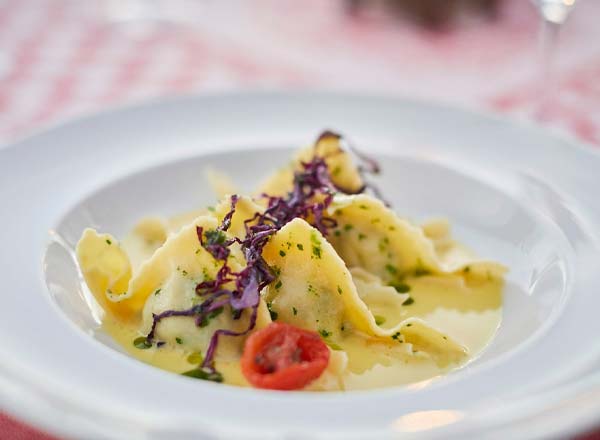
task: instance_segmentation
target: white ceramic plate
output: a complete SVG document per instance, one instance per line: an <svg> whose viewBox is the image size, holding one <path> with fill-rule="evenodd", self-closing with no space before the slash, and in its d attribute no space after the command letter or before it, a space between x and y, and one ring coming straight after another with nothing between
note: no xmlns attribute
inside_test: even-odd
<svg viewBox="0 0 600 440"><path fill-rule="evenodd" d="M600 363L600 270L600 202L598 198L600 159L592 150L552 136L541 130L459 110L403 100L320 94L250 94L231 96L183 98L104 113L40 133L0 151L0 266L2 297L0 312L0 404L2 409L57 434L85 438L380 438L398 436L405 438L457 438L465 435L494 438L566 435L591 427L600 417L600 378L595 370ZM141 215L174 213L214 201L201 176L207 163L231 173L242 187L249 188L260 176L287 160L290 148L311 142L324 127L338 130L383 161L384 174L379 183L399 213L417 218L443 214L452 220L457 236L481 254L509 265L503 323L495 340L480 358L453 374L407 387L363 392L322 394L265 392L195 381L156 369L125 356L100 330L88 307L71 251L83 228L91 225L121 236Z"/></svg>

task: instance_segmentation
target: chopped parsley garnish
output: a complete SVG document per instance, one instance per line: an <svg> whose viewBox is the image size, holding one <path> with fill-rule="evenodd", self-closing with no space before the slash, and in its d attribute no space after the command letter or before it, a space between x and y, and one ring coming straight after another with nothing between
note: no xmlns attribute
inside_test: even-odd
<svg viewBox="0 0 600 440"><path fill-rule="evenodd" d="M223 245L227 242L227 236L223 231L219 230L208 230L205 232L206 242L206 246Z"/></svg>
<svg viewBox="0 0 600 440"><path fill-rule="evenodd" d="M332 333L324 329L320 329L322 330L319 330L319 334L324 338L330 337Z"/></svg>
<svg viewBox="0 0 600 440"><path fill-rule="evenodd" d="M391 274L394 275L397 273L397 268L394 266L390 264L386 264L385 267L386 271Z"/></svg>
<svg viewBox="0 0 600 440"><path fill-rule="evenodd" d="M322 253L321 247L317 246L312 246L312 250L313 256L319 259L321 259L321 251Z"/></svg>
<svg viewBox="0 0 600 440"><path fill-rule="evenodd" d="M334 231L334 235L337 237L341 236L341 231L338 229Z"/></svg>
<svg viewBox="0 0 600 440"><path fill-rule="evenodd" d="M353 225L352 224L348 224L344 225L344 231L349 231L353 229Z"/></svg>
<svg viewBox="0 0 600 440"><path fill-rule="evenodd" d="M396 283L392 284L392 285L397 292L400 293L406 293L410 291L411 289L410 285L400 282L401 283Z"/></svg>
<svg viewBox="0 0 600 440"><path fill-rule="evenodd" d="M374 317L376 325L380 326L386 322L386 318L382 316L376 315Z"/></svg>
<svg viewBox="0 0 600 440"><path fill-rule="evenodd" d="M160 288L158 289L154 292L154 295L159 295L162 289Z"/></svg>
<svg viewBox="0 0 600 440"><path fill-rule="evenodd" d="M201 320L199 325L200 327L204 327L208 326L209 322L213 319L220 315L223 312L224 308L220 307L212 311Z"/></svg>
<svg viewBox="0 0 600 440"><path fill-rule="evenodd" d="M343 350L342 347L335 343L330 341L325 341L326 345L329 346L332 350L337 351L341 351Z"/></svg>
<svg viewBox="0 0 600 440"><path fill-rule="evenodd" d="M149 341L147 337L142 336L135 339L134 338L133 344L136 348L141 349L147 349L152 347L152 343Z"/></svg>
<svg viewBox="0 0 600 440"><path fill-rule="evenodd" d="M340 286L338 284L337 289L338 294L342 294L343 292Z"/></svg>
<svg viewBox="0 0 600 440"><path fill-rule="evenodd" d="M304 248L302 244L300 243L299 243L296 245L299 250L302 251L304 250Z"/></svg>
<svg viewBox="0 0 600 440"><path fill-rule="evenodd" d="M403 303L402 305L408 306L414 303L415 302L413 298L409 296Z"/></svg>
<svg viewBox="0 0 600 440"><path fill-rule="evenodd" d="M464 273L469 273L470 271L470 266L466 266L463 270Z"/></svg>
<svg viewBox="0 0 600 440"><path fill-rule="evenodd" d="M273 310L271 302L267 302L267 308L268 310L272 321L276 321L278 317L278 313L277 312Z"/></svg>
<svg viewBox="0 0 600 440"><path fill-rule="evenodd" d="M182 375L193 378L204 380L211 381L219 383L223 382L223 378L222 374L217 371L213 369L207 368L196 368L183 373Z"/></svg>
<svg viewBox="0 0 600 440"><path fill-rule="evenodd" d="M365 234L361 233L358 234L358 239L360 240L364 240L367 236Z"/></svg>
<svg viewBox="0 0 600 440"><path fill-rule="evenodd" d="M110 239L106 239L106 243L109 245L113 244L112 243Z"/></svg>
<svg viewBox="0 0 600 440"><path fill-rule="evenodd" d="M279 290L282 286L282 281L280 280L278 280L274 287L275 287L276 290Z"/></svg>
<svg viewBox="0 0 600 440"><path fill-rule="evenodd" d="M359 208L363 210L368 210L369 208L369 207L363 204L359 205Z"/></svg>
<svg viewBox="0 0 600 440"><path fill-rule="evenodd" d="M281 257L285 257L286 255L285 251L281 250L280 249L279 254Z"/></svg>
<svg viewBox="0 0 600 440"><path fill-rule="evenodd" d="M296 316L298 312L298 310L294 307L292 307L292 311L294 316Z"/></svg>
<svg viewBox="0 0 600 440"><path fill-rule="evenodd" d="M400 340L401 334L400 332L397 332L393 334L392 337L393 340L397 340L398 342L399 338Z"/></svg>
<svg viewBox="0 0 600 440"><path fill-rule="evenodd" d="M179 337L176 337L175 339L177 344L181 344L179 345L183 344L183 339Z"/></svg>
<svg viewBox="0 0 600 440"><path fill-rule="evenodd" d="M416 268L415 267L414 275L417 277L426 276L431 274L431 271L427 269L420 266Z"/></svg>

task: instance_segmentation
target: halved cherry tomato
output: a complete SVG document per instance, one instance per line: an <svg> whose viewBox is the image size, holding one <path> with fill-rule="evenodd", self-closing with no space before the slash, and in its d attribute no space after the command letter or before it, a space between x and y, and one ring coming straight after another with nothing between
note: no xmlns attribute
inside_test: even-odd
<svg viewBox="0 0 600 440"><path fill-rule="evenodd" d="M293 390L302 388L320 376L328 365L330 354L329 349L316 332L309 331L287 324L274 322L263 329L257 331L250 336L245 343L241 364L242 371L247 380L255 387L280 390Z"/></svg>

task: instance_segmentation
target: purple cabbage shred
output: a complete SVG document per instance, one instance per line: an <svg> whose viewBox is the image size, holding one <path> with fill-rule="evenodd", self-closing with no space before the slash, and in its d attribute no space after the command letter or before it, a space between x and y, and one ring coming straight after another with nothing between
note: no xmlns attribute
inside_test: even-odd
<svg viewBox="0 0 600 440"><path fill-rule="evenodd" d="M153 314L153 323L146 340L151 344L155 338L156 327L161 320L171 317L193 317L198 328L206 326L209 320L219 315L229 305L234 319L240 319L244 311L250 311L249 325L242 331L219 329L214 332L200 368L214 372L214 357L220 336L243 336L255 327L261 290L277 278L262 256L263 249L273 235L289 222L296 218L304 219L326 236L338 224L335 220L325 216L326 209L332 202L335 193L354 194L364 192L366 185L354 191L339 188L333 183L324 157L314 156L310 161L301 163L301 170L295 172L292 191L284 197L261 195L268 202L265 211L255 213L253 217L245 221L245 235L244 239L234 238L227 238L226 232L230 227L239 197L232 195L230 209L217 229L204 231L202 227L197 227L197 235L201 246L222 264L213 280L207 279L196 285L196 294L203 299L201 303L184 310L168 310L158 314ZM246 261L246 268L236 273L227 263L232 243L239 243ZM379 166L374 160L356 152L353 148L349 147L366 166L359 167L362 176L363 172L379 173ZM327 131L318 138L317 142L326 137L333 136L341 140L340 135ZM157 345L165 343L158 341Z"/></svg>

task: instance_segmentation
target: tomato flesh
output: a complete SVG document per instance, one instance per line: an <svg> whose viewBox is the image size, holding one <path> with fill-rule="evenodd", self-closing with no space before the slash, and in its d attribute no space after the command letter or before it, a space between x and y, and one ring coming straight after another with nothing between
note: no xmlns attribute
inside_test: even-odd
<svg viewBox="0 0 600 440"><path fill-rule="evenodd" d="M275 322L264 328L253 333L246 341L241 362L242 371L247 380L254 386L260 388L280 390L290 390L301 389L320 376L328 365L330 353L329 349L316 332L309 331L287 324Z"/></svg>

